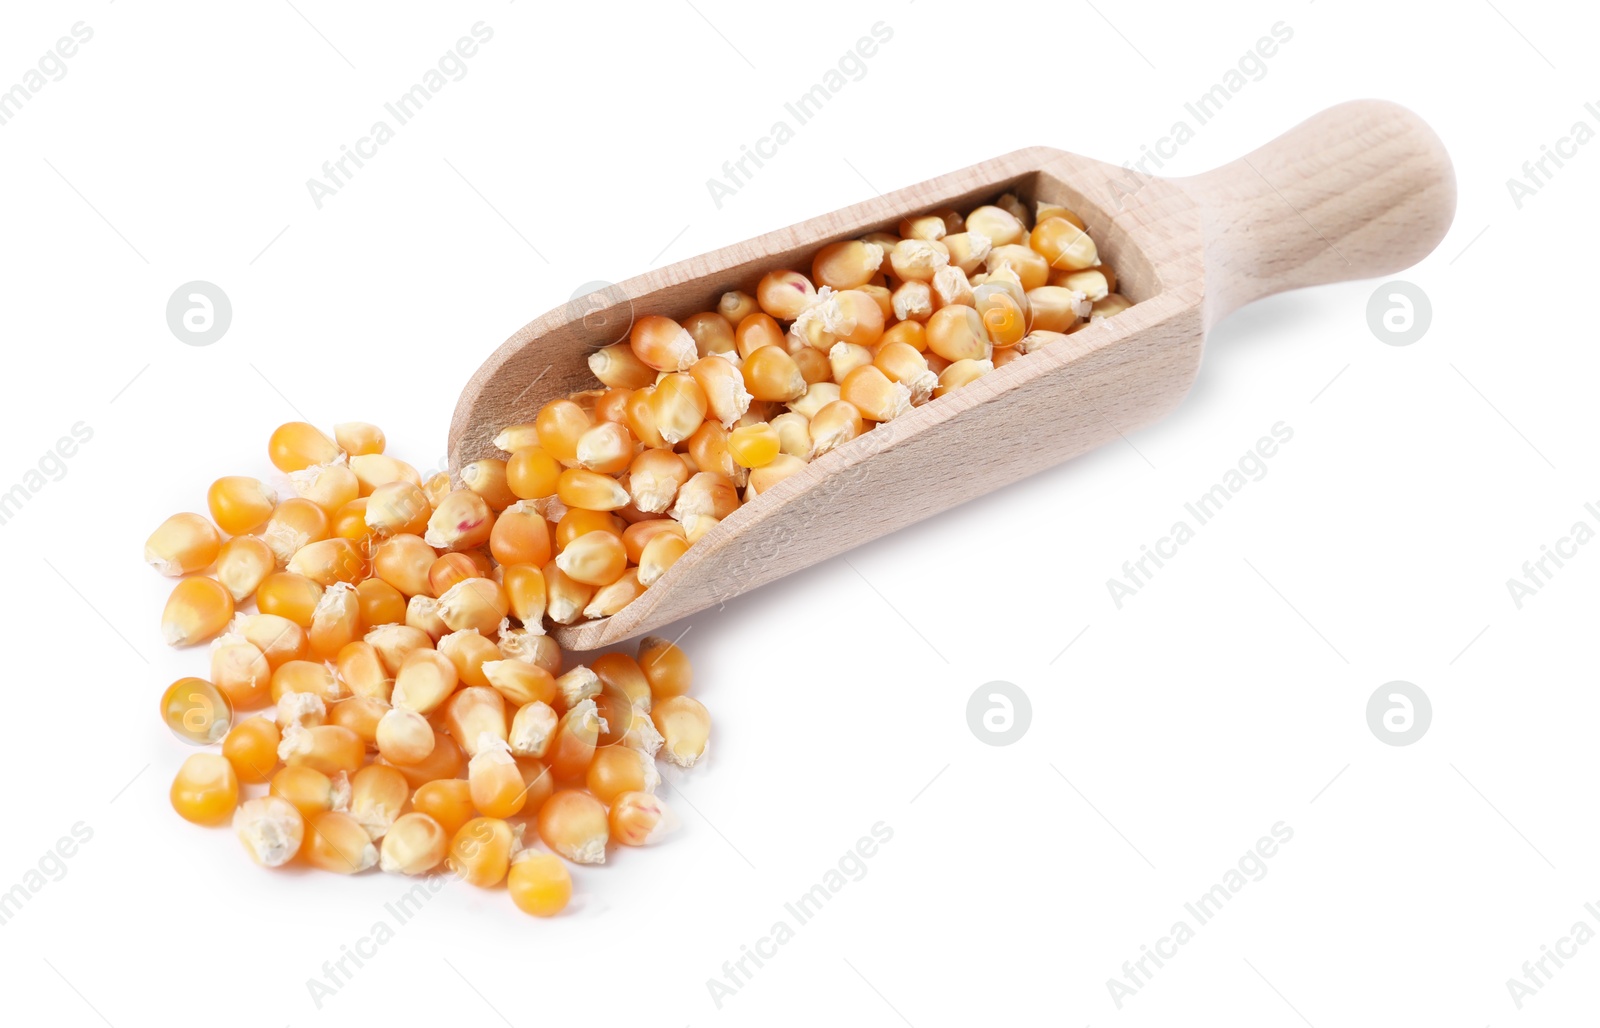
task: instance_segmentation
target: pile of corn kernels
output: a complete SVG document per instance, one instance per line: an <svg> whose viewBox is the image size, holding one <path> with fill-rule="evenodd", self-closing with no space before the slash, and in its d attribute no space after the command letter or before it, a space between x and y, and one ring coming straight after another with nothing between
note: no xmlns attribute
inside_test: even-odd
<svg viewBox="0 0 1600 1028"><path fill-rule="evenodd" d="M511 459L477 461L461 471L468 486L508 490L571 535L545 573L548 617L564 626L615 614L660 579L694 542L739 507L819 457L884 422L970 383L998 367L1130 306L1076 213L1041 202L1033 213L1008 193L964 215L948 208L900 222L897 235L882 231L824 246L813 258L810 277L797 270L772 271L747 291L726 291L714 309L678 321L652 314L636 318L627 339L598 349L588 361L601 387L549 402L530 423L508 427L494 441Z"/></svg>
<svg viewBox="0 0 1600 1028"><path fill-rule="evenodd" d="M656 840L666 823L655 757L689 768L706 753L710 724L706 707L687 695L692 671L682 650L662 638L643 639L635 657L616 651L571 669L543 627L545 567L553 549L572 539L501 489L451 489L447 474L424 481L414 467L385 454L383 433L367 423L338 425L332 438L306 423L288 423L271 434L268 456L300 495L282 500L262 480L237 475L216 480L207 495L210 517L181 512L160 525L146 542L146 560L177 582L162 614L163 637L174 647L212 641L209 678L181 678L162 696L162 717L182 740L221 749L191 754L170 787L171 806L191 823L232 824L250 857L270 868L298 862L345 875L373 868L412 876L448 869L470 884L492 888L505 881L517 906L531 914L552 915L566 907L573 884L564 862L602 863L609 844L640 846ZM264 794L243 799L242 788L265 785Z"/></svg>

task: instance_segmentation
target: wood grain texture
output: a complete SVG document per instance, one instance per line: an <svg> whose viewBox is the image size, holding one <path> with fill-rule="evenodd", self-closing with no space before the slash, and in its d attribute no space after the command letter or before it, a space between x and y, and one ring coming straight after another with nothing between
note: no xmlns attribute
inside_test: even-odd
<svg viewBox="0 0 1600 1028"><path fill-rule="evenodd" d="M506 424L529 420L546 401L594 385L585 358L595 349L624 337L635 313L680 317L711 308L727 288L751 289L762 274L778 268L808 268L814 250L942 205L965 210L1010 189L1026 199L1059 202L1080 213L1134 307L998 369L829 453L736 511L699 541L643 596L612 617L554 631L565 649L591 650L642 634L1073 457L1158 419L1180 403L1197 374L1206 329L1251 299L1288 289L1386 273L1410 265L1432 250L1449 226L1455 199L1453 172L1441 142L1414 113L1382 101L1355 101L1326 111L1243 159L1185 180L1132 179L1124 168L1042 147L1023 150L653 272L545 314L509 338L468 381L453 418L450 442L451 471L476 457L498 455L491 439Z"/></svg>

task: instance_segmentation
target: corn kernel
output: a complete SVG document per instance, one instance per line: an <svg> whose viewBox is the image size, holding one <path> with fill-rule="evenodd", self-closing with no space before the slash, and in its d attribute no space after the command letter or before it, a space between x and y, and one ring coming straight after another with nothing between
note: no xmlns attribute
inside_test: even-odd
<svg viewBox="0 0 1600 1028"><path fill-rule="evenodd" d="M490 551L495 560L503 566L526 564L541 566L551 558L552 544L549 523L534 505L526 501L519 501L503 511L494 524L489 541Z"/></svg>
<svg viewBox="0 0 1600 1028"><path fill-rule="evenodd" d="M578 620L583 609L592 599L594 587L577 581L569 576L552 560L541 570L546 582L547 600L546 614L556 624L573 624Z"/></svg>
<svg viewBox="0 0 1600 1028"><path fill-rule="evenodd" d="M965 217L966 231L980 233L996 246L1018 243L1023 241L1027 231L1021 220L1012 213L999 206L985 205L975 209Z"/></svg>
<svg viewBox="0 0 1600 1028"><path fill-rule="evenodd" d="M420 473L411 465L385 454L363 454L350 457L348 464L358 481L361 496L368 496L380 485L403 480L419 487L423 485Z"/></svg>
<svg viewBox="0 0 1600 1028"><path fill-rule="evenodd" d="M826 245L817 254L812 264L813 278L819 284L837 290L854 289L869 283L878 272L885 256L885 249L877 244L859 240L847 240Z"/></svg>
<svg viewBox="0 0 1600 1028"><path fill-rule="evenodd" d="M988 360L962 360L954 362L939 375L939 384L934 393L936 398L970 383L993 369L993 363Z"/></svg>
<svg viewBox="0 0 1600 1028"><path fill-rule="evenodd" d="M438 601L438 615L451 631L474 629L484 636L493 635L510 612L509 601L502 587L494 580L480 577L467 579L451 587Z"/></svg>
<svg viewBox="0 0 1600 1028"><path fill-rule="evenodd" d="M585 864L605 863L605 846L609 840L609 827L606 808L595 797L577 790L565 789L556 791L542 806L537 816L537 828L540 839L558 854L576 863Z"/></svg>
<svg viewBox="0 0 1600 1028"><path fill-rule="evenodd" d="M220 535L210 521L198 514L180 513L167 518L148 538L145 545L145 559L163 575L175 577L206 569L216 560L222 544Z"/></svg>
<svg viewBox="0 0 1600 1028"><path fill-rule="evenodd" d="M242 783L257 784L267 782L278 765L277 748L281 740L281 734L277 726L266 717L254 716L243 720L229 731L222 743L221 752L233 767L237 777Z"/></svg>
<svg viewBox="0 0 1600 1028"><path fill-rule="evenodd" d="M627 505L632 500L627 491L615 480L605 475L581 469L566 469L560 476L557 495L567 507L595 511L612 511Z"/></svg>
<svg viewBox="0 0 1600 1028"><path fill-rule="evenodd" d="M348 806L349 784L345 775L332 778L306 766L283 767L272 776L268 794L291 803L307 821L321 813L333 810L343 810Z"/></svg>
<svg viewBox="0 0 1600 1028"><path fill-rule="evenodd" d="M1095 266L1100 262L1094 240L1083 229L1063 218L1047 218L1034 228L1028 241L1031 248L1041 255L1052 269L1079 270Z"/></svg>
<svg viewBox="0 0 1600 1028"><path fill-rule="evenodd" d="M637 319L631 328L629 341L633 354L644 364L656 371L677 372L687 370L698 357L695 339L682 326L668 318L656 315L647 315Z"/></svg>
<svg viewBox="0 0 1600 1028"><path fill-rule="evenodd" d="M812 303L817 294L814 284L801 273L788 270L778 270L765 274L757 285L756 298L761 309L772 318L783 320L793 320Z"/></svg>
<svg viewBox="0 0 1600 1028"><path fill-rule="evenodd" d="M269 458L275 467L286 473L292 473L313 465L329 463L341 456L342 452L336 443L314 426L303 422L290 422L279 426L269 438L268 451Z"/></svg>
<svg viewBox="0 0 1600 1028"><path fill-rule="evenodd" d="M717 311L732 325L737 326L743 319L759 312L759 306L755 298L749 294L738 290L725 292L718 300Z"/></svg>
<svg viewBox="0 0 1600 1028"><path fill-rule="evenodd" d="M415 535L397 535L379 542L373 553L372 570L374 575L407 597L420 594L431 594L428 577L429 571L438 555L423 539Z"/></svg>
<svg viewBox="0 0 1600 1028"><path fill-rule="evenodd" d="M227 476L214 481L208 491L208 507L213 520L222 531L230 535L239 536L256 530L266 523L277 503L277 493L258 479L246 476Z"/></svg>
<svg viewBox="0 0 1600 1028"><path fill-rule="evenodd" d="M518 834L505 820L489 817L477 817L464 824L452 837L447 858L448 867L463 881L479 887L488 888L498 885L506 876L513 850L517 844Z"/></svg>
<svg viewBox="0 0 1600 1028"><path fill-rule="evenodd" d="M370 578L359 583L356 588L362 630L369 630L379 625L404 623L406 598L394 587L378 578Z"/></svg>
<svg viewBox="0 0 1600 1028"><path fill-rule="evenodd" d="M216 561L216 577L228 590L237 604L248 600L260 585L276 568L276 558L264 541L255 536L241 535L229 540L221 546Z"/></svg>
<svg viewBox="0 0 1600 1028"><path fill-rule="evenodd" d="M587 361L591 371L600 382L609 387L632 389L640 388L654 381L656 371L639 359L629 342L619 342L601 348L590 355Z"/></svg>
<svg viewBox="0 0 1600 1028"><path fill-rule="evenodd" d="M289 478L300 498L311 501L331 517L338 510L361 496L361 485L353 471L344 462L314 465L291 474Z"/></svg>
<svg viewBox="0 0 1600 1028"><path fill-rule="evenodd" d="M734 429L729 435L728 444L729 451L736 463L745 468L760 467L770 462L780 452L780 440L778 432L770 424L763 422Z"/></svg>
<svg viewBox="0 0 1600 1028"><path fill-rule="evenodd" d="M232 594L219 582L211 578L195 577L182 580L175 586L166 603L161 620L163 637L168 645L176 647L193 645L215 636L226 628L235 611Z"/></svg>
<svg viewBox="0 0 1600 1028"><path fill-rule="evenodd" d="M394 821L384 836L380 850L379 865L384 872L411 875L425 874L442 864L448 851L450 836L437 820L425 813L415 811L402 815Z"/></svg>
<svg viewBox="0 0 1600 1028"><path fill-rule="evenodd" d="M233 632L241 636L259 650L272 670L289 660L300 659L308 653L308 644L303 627L281 616L262 613L254 615L239 615L233 626Z"/></svg>
<svg viewBox="0 0 1600 1028"><path fill-rule="evenodd" d="M466 780L451 778L427 782L416 789L411 800L414 811L427 815L440 825L445 834L447 843L461 827L475 816L470 794L470 785Z"/></svg>
<svg viewBox="0 0 1600 1028"><path fill-rule="evenodd" d="M534 445L514 451L507 465L507 485L516 496L526 499L541 499L555 494L562 466L546 451Z"/></svg>
<svg viewBox="0 0 1600 1028"><path fill-rule="evenodd" d="M585 783L589 791L601 802L609 806L621 795L632 792L653 792L661 779L654 760L638 751L619 746L610 746L598 750L586 773Z"/></svg>
<svg viewBox="0 0 1600 1028"><path fill-rule="evenodd" d="M259 865L270 868L283 866L293 859L302 846L305 827L304 819L298 809L283 799L269 795L245 801L235 812L232 819L234 831L253 860Z"/></svg>
<svg viewBox="0 0 1600 1028"><path fill-rule="evenodd" d="M641 553L635 577L641 587L648 588L661 578L688 550L689 544L685 535L662 532L649 542Z"/></svg>
<svg viewBox="0 0 1600 1028"><path fill-rule="evenodd" d="M239 783L232 766L224 757L209 753L195 753L187 757L174 780L170 792L171 804L178 814L193 824L216 825L227 822L232 816L239 800Z"/></svg>
<svg viewBox="0 0 1600 1028"><path fill-rule="evenodd" d="M391 708L385 701L363 696L352 696L333 703L327 708L326 723L348 729L360 738L364 746L370 749L376 748L377 729L382 719Z"/></svg>
<svg viewBox="0 0 1600 1028"><path fill-rule="evenodd" d="M910 391L905 385L891 381L877 366L867 365L853 370L841 385L841 398L854 406L862 417L877 422L889 421L910 410Z"/></svg>
<svg viewBox="0 0 1600 1028"><path fill-rule="evenodd" d="M553 675L545 668L525 660L510 658L504 660L484 662L483 671L490 684L508 703L518 707L535 702L552 703L560 693ZM549 637L539 636L543 640Z"/></svg>
<svg viewBox="0 0 1600 1028"><path fill-rule="evenodd" d="M461 467L460 476L463 485L484 499L492 511L499 512L517 501L518 497L510 488L508 483L507 462L493 458L485 458L467 463Z"/></svg>
<svg viewBox="0 0 1600 1028"><path fill-rule="evenodd" d="M162 718L170 729L182 740L197 745L209 745L219 741L227 734L231 724L232 710L228 697L212 683L200 678L188 677L173 682L165 691L161 699Z"/></svg>
<svg viewBox="0 0 1600 1028"><path fill-rule="evenodd" d="M432 649L417 649L405 657L396 675L391 701L394 707L412 711L425 716L430 715L443 704L455 690L459 677L454 666L448 658Z"/></svg>
<svg viewBox="0 0 1600 1028"><path fill-rule="evenodd" d="M1112 292L1102 299L1093 303L1089 317L1093 321L1112 316L1129 308L1132 304L1125 296Z"/></svg>
<svg viewBox="0 0 1600 1028"><path fill-rule="evenodd" d="M807 382L799 367L781 345L763 345L748 355L741 370L747 392L755 399L782 402L788 402L803 396L807 388Z"/></svg>
<svg viewBox="0 0 1600 1028"><path fill-rule="evenodd" d="M364 507L364 522L374 536L384 537L400 534L420 535L426 532L433 508L423 490L409 481L387 482L375 488L366 500Z"/></svg>
<svg viewBox="0 0 1600 1028"><path fill-rule="evenodd" d="M460 489L446 496L431 514L424 539L427 545L437 549L468 550L487 542L492 531L494 516L485 500L470 490Z"/></svg>
<svg viewBox="0 0 1600 1028"><path fill-rule="evenodd" d="M611 805L608 817L611 838L622 845L633 846L645 846L655 841L661 836L666 825L666 808L660 798L647 791L630 791L619 795Z"/></svg>
<svg viewBox="0 0 1600 1028"><path fill-rule="evenodd" d="M333 432L336 443L348 455L353 456L382 453L386 445L386 436L378 426L362 422L347 422L334 425Z"/></svg>
<svg viewBox="0 0 1600 1028"><path fill-rule="evenodd" d="M694 313L680 323L695 340L697 352L701 358L716 354L730 354L736 351L732 322L716 311Z"/></svg>
<svg viewBox="0 0 1600 1028"><path fill-rule="evenodd" d="M483 670L484 663L501 660L501 654L495 643L475 630L469 630L449 633L439 640L436 649L448 658L456 668L460 683L470 687L489 687L489 682Z"/></svg>
<svg viewBox="0 0 1600 1028"><path fill-rule="evenodd" d="M628 568L614 581L597 588L590 601L583 609L582 614L587 620L613 616L644 593L645 585L641 582L638 568Z"/></svg>
<svg viewBox="0 0 1600 1028"><path fill-rule="evenodd" d="M339 874L354 874L369 869L378 863L378 852L366 830L356 820L345 813L330 811L312 816L308 824L309 834L302 847L306 861L314 867Z"/></svg>
<svg viewBox="0 0 1600 1028"><path fill-rule="evenodd" d="M809 436L809 422L805 416L791 410L775 417L770 423L779 433L781 451L787 455L804 458L809 455L811 444Z"/></svg>
<svg viewBox="0 0 1600 1028"><path fill-rule="evenodd" d="M511 864L507 878L508 889L515 904L521 911L535 916L549 917L560 913L569 904L572 888L570 874L556 855L526 850Z"/></svg>
<svg viewBox="0 0 1600 1028"><path fill-rule="evenodd" d="M311 727L292 726L285 730L279 748L279 757L288 766L306 766L330 776L340 773L353 774L360 769L365 760L365 744L353 731L337 725L325 724Z"/></svg>
<svg viewBox="0 0 1600 1028"><path fill-rule="evenodd" d="M704 706L689 696L677 695L664 699L658 699L651 712L652 721L663 739L663 754L668 761L679 766L690 767L703 757L707 749L710 729L710 717Z"/></svg>
<svg viewBox="0 0 1600 1028"><path fill-rule="evenodd" d="M393 767L379 764L370 764L356 772L350 779L351 793L348 813L375 840L382 839L399 816L411 792L405 777Z"/></svg>
<svg viewBox="0 0 1600 1028"><path fill-rule="evenodd" d="M428 756L419 761L409 764L396 762L380 757L380 762L392 765L405 776L412 787L417 788L432 781L458 778L465 769L466 761L463 753L451 737L442 733L436 733L435 744Z"/></svg>
<svg viewBox="0 0 1600 1028"><path fill-rule="evenodd" d="M272 669L266 657L256 645L237 632L231 631L214 640L210 661L210 680L225 696L231 705L241 710L257 709L269 701Z"/></svg>

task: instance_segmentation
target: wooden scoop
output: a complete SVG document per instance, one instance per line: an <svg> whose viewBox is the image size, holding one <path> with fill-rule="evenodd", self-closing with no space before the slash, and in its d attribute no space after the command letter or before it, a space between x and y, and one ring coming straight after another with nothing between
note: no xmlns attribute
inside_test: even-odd
<svg viewBox="0 0 1600 1028"><path fill-rule="evenodd" d="M647 632L1085 452L1164 416L1182 400L1197 374L1206 332L1220 319L1251 300L1300 287L1382 275L1410 266L1431 252L1451 224L1457 196L1451 162L1439 138L1416 114L1390 102L1367 100L1342 104L1317 115L1243 158L1199 176L1169 180L1145 177L1118 166L1042 147L1025 149L610 286L543 315L509 338L468 381L452 419L449 447L452 472L475 458L502 455L491 442L502 426L530 420L546 401L596 386L585 360L596 348L624 339L636 313L680 318L714 307L724 290L752 287L768 270L809 269L813 254L825 244L896 226L903 217L947 206L964 212L1010 191L1027 203L1053 201L1079 213L1133 307L1024 356L827 453L734 512L695 544L660 580L618 614L554 631L562 647L588 651Z"/></svg>

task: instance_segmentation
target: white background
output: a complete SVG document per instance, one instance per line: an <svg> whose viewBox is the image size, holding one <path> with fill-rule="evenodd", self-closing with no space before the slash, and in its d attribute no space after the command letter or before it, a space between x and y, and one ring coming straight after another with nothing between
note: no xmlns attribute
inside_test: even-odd
<svg viewBox="0 0 1600 1028"><path fill-rule="evenodd" d="M1589 945L1518 1011L1504 984L1598 902L1593 628L1600 547L1588 546L1519 611L1505 585L1600 500L1594 461L1593 197L1600 147L1588 146L1518 210L1505 182L1586 114L1595 26L1572 5L1343 3L1090 3L594 4L81 3L9 5L0 34L0 89L17 81L78 20L95 36L0 133L6 384L0 490L11 488L79 420L94 438L6 525L4 816L0 890L10 888L78 821L94 836L0 933L0 990L8 1023L99 1024L557 1024L1572 1025L1599 1000L1600 947ZM577 871L573 912L550 922L523 917L503 893L450 886L318 1010L305 984L386 916L400 879L261 872L225 830L196 829L171 813L166 786L187 751L155 716L166 683L205 668L204 651L168 652L156 628L168 583L139 560L144 536L223 473L267 474L266 435L283 420L379 422L397 455L434 467L459 386L500 340L592 279L616 280L1027 145L1045 144L1120 163L1156 139L1279 20L1294 37L1168 168L1185 175L1227 162L1333 102L1373 95L1411 105L1441 133L1456 163L1461 197L1454 227L1434 255L1401 275L1432 298L1433 325L1415 346L1384 346L1366 326L1369 280L1260 301L1216 328L1193 394L1163 424L693 619L685 645L715 723L713 759L666 794L684 825L666 844ZM1277 421L1295 431L1269 468L1120 611L1105 586ZM848 88L719 210L704 185L880 19L895 35ZM304 186L481 19L495 34L454 81L319 211ZM1119 1010L1106 986L1280 820L1295 834L1254 881ZM720 1011L706 987L878 821L894 839ZM194 278L227 290L234 323L215 346L183 346L166 327L166 298ZM995 678L1027 691L1034 721L1016 745L986 746L966 726L968 696ZM1368 696L1398 678L1432 697L1433 726L1415 745L1385 746L1365 722Z"/></svg>

